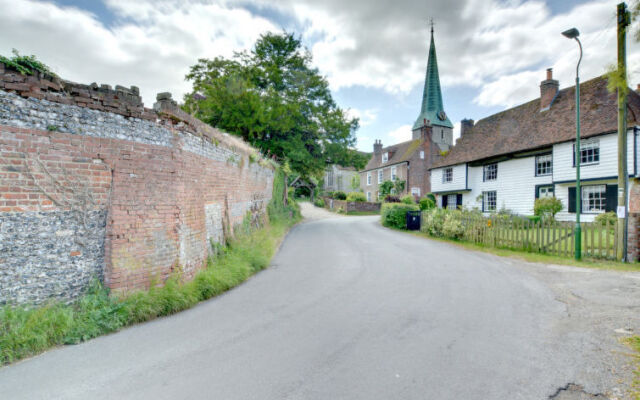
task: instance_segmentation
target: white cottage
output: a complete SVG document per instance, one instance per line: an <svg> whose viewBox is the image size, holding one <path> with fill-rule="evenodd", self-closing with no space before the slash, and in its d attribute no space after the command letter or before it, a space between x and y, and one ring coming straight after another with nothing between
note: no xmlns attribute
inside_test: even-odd
<svg viewBox="0 0 640 400"><path fill-rule="evenodd" d="M556 217L561 220L575 220L576 173L574 164L575 150L575 86L560 91L549 68L546 80L541 83L541 97L535 100L480 120L476 124L471 120L462 120L461 138L446 156L436 162L431 169L431 190L437 197L439 206L451 208L460 206L481 209L485 214L505 209L521 215L532 215L535 198L553 195L562 201L564 208ZM582 221L591 221L597 214L615 209L617 202L617 111L616 93L608 93L606 77L599 77L581 84L581 151ZM640 95L630 90L628 97L628 146L627 167L630 183L629 193L634 193L633 187L640 176L638 169L638 139L640 111Z"/></svg>

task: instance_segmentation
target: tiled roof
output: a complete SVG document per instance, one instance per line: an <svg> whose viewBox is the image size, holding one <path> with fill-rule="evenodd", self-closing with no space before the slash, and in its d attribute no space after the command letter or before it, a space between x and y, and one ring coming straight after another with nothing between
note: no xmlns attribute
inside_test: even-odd
<svg viewBox="0 0 640 400"><path fill-rule="evenodd" d="M416 150L420 147L423 142L423 139L415 139L409 141L403 142L383 148L380 154L373 154L363 171L371 170L402 162L407 161ZM388 161L384 163L381 162L381 154L386 152L391 152L392 154Z"/></svg>
<svg viewBox="0 0 640 400"><path fill-rule="evenodd" d="M575 86L559 91L549 110L540 112L540 99L535 100L490 116L479 121L459 139L446 156L436 161L431 168L435 168L469 162L526 150L530 150L574 139L576 133ZM605 133L617 131L617 95L608 91L606 77L602 76L580 84L581 137L589 137ZM628 116L629 126L635 125L640 119L640 95L630 90L628 97Z"/></svg>

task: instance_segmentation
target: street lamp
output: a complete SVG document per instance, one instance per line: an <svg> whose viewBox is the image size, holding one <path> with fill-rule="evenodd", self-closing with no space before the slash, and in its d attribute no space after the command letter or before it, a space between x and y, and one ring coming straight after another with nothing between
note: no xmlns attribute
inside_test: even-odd
<svg viewBox="0 0 640 400"><path fill-rule="evenodd" d="M582 57L582 46L579 38L579 32L576 28L572 28L563 32L561 34L570 39L575 39L579 45L580 55L576 68L576 83L575 87L576 99L576 145L575 155L576 177L576 215L575 238L575 260L581 260L581 228L580 224L581 202L580 169L581 154L580 139L580 97L579 74L579 68Z"/></svg>

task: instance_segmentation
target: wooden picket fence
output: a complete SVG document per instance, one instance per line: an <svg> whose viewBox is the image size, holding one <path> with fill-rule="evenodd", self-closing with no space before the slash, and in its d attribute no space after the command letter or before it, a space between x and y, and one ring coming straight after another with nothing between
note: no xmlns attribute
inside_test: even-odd
<svg viewBox="0 0 640 400"><path fill-rule="evenodd" d="M488 218L476 216L463 216L462 221L464 228L463 239L469 241L489 246L515 249L567 257L572 257L574 253L575 239L575 222L543 221L533 221L522 218ZM581 223L582 235L582 257L617 259L617 232L616 225L610 225L606 226L594 223Z"/></svg>

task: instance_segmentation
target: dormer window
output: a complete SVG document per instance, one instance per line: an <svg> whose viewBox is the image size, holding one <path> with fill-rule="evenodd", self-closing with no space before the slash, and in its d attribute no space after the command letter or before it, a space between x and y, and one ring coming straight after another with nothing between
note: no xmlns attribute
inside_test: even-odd
<svg viewBox="0 0 640 400"><path fill-rule="evenodd" d="M382 163L384 163L388 162L389 154L390 153L386 152L382 154Z"/></svg>

